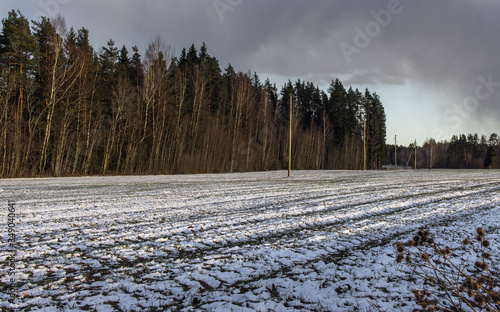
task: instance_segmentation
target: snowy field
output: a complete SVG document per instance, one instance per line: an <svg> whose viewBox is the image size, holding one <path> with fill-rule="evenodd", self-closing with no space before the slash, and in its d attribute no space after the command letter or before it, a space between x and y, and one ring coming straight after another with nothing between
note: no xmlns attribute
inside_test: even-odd
<svg viewBox="0 0 500 312"><path fill-rule="evenodd" d="M422 287L421 282L405 273L405 265L395 263L395 242L408 240L417 229L429 229L438 241L447 241L452 248L460 248L459 243L467 236L473 239L476 227L483 226L493 245L493 255L498 256L500 237L500 171L462 171L420 170L416 171L295 171L292 178L285 178L287 172L209 175L27 179L0 180L1 236L0 308L9 307L17 310L48 311L374 311L377 305L381 311L411 311L414 307L412 289ZM6 259L12 250L7 244L7 216L8 200L14 200L18 216L15 220L17 250L15 271L16 285L10 286Z"/></svg>

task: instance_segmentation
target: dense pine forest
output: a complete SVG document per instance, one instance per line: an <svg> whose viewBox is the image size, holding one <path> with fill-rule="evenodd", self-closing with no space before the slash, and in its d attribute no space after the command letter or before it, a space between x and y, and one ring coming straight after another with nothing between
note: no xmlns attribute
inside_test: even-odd
<svg viewBox="0 0 500 312"><path fill-rule="evenodd" d="M268 80L262 82L257 74L238 72L229 64L226 69L221 69L219 61L209 54L206 44L198 48L194 44L177 55L174 50L159 37L152 40L142 56L136 46L130 51L124 46L119 49L111 39L107 45L96 50L90 45L88 29L68 29L62 17L29 22L19 11L12 11L2 21L0 40L0 103L0 177L85 175L94 174L158 174L228 172L280 169L286 168L288 157L290 93L293 100L293 147L292 151L293 167L297 169L362 169L365 132L368 169L381 168L387 158L385 115L384 108L377 94L345 88L337 78L325 92L310 82L290 81L279 89Z"/></svg>

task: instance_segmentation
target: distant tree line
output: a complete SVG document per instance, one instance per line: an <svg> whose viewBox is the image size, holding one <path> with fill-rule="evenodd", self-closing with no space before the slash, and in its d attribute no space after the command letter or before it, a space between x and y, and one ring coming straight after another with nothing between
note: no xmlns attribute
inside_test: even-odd
<svg viewBox="0 0 500 312"><path fill-rule="evenodd" d="M384 108L377 94L345 88L337 78L326 92L309 82L289 82L279 90L268 80L261 82L257 74L236 72L231 65L222 71L217 59L209 54L205 43L198 49L193 45L176 56L172 48L159 37L151 41L143 57L137 47L119 49L112 40L97 51L89 44L89 31L85 28L68 30L63 18L45 19L31 23L18 11L11 11L2 21L0 40L0 177L89 175L94 174L157 174L226 172L284 169L288 160L289 97L293 95L293 167L297 169L363 169L363 150L365 133L368 169L377 169L387 162L386 133Z"/></svg>
<svg viewBox="0 0 500 312"><path fill-rule="evenodd" d="M484 135L472 134L453 135L450 141L437 142L433 139L426 140L422 146L417 146L417 168L439 168L462 169L500 169L500 138L496 133L492 133L488 138ZM398 146L398 166L414 168L415 161L414 154L414 144L407 147L403 146ZM387 159L390 164L395 164L395 150L394 145L387 145L388 154Z"/></svg>

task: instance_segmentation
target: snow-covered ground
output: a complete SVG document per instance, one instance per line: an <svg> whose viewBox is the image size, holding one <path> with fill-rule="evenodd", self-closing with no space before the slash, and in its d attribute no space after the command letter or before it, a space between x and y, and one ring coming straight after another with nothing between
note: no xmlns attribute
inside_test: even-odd
<svg viewBox="0 0 500 312"><path fill-rule="evenodd" d="M305 310L318 311L373 311L377 305L383 311L411 311L414 307L412 289L422 287L421 282L405 273L405 265L395 263L395 242L408 240L417 229L429 229L437 239L449 242L450 247L457 248L464 237L474 237L475 228L482 225L493 245L493 254L498 255L500 240L500 171L460 171L423 170L419 171L293 171L293 178L286 178L286 172L208 175L101 177L0 180L1 230L0 257L2 264L0 279L0 306L37 311L273 311ZM6 260L11 250L7 243L7 200L15 200L18 216L15 229L17 233L16 286L10 286Z"/></svg>

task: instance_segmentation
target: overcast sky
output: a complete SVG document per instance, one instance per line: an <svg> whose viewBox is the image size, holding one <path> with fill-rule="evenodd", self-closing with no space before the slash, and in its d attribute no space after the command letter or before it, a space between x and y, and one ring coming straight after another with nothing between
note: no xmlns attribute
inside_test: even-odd
<svg viewBox="0 0 500 312"><path fill-rule="evenodd" d="M395 133L399 144L407 145L415 139L420 146L426 138L434 137L439 140L449 139L452 134L475 132L488 135L493 132L500 133L500 1L494 0L378 0L374 1L290 0L143 0L0 0L0 11L3 19L11 9L19 9L30 21L42 15L50 17L60 14L65 17L68 26L89 28L92 46L97 49L111 39L120 47L124 44L128 47L139 46L143 54L148 42L159 35L178 52L193 43L198 47L205 41L210 54L218 58L223 69L230 63L239 71L257 71L263 80L268 77L280 88L288 79L312 81L325 90L333 78L339 77L345 85L378 93L386 109L388 142L392 144Z"/></svg>

